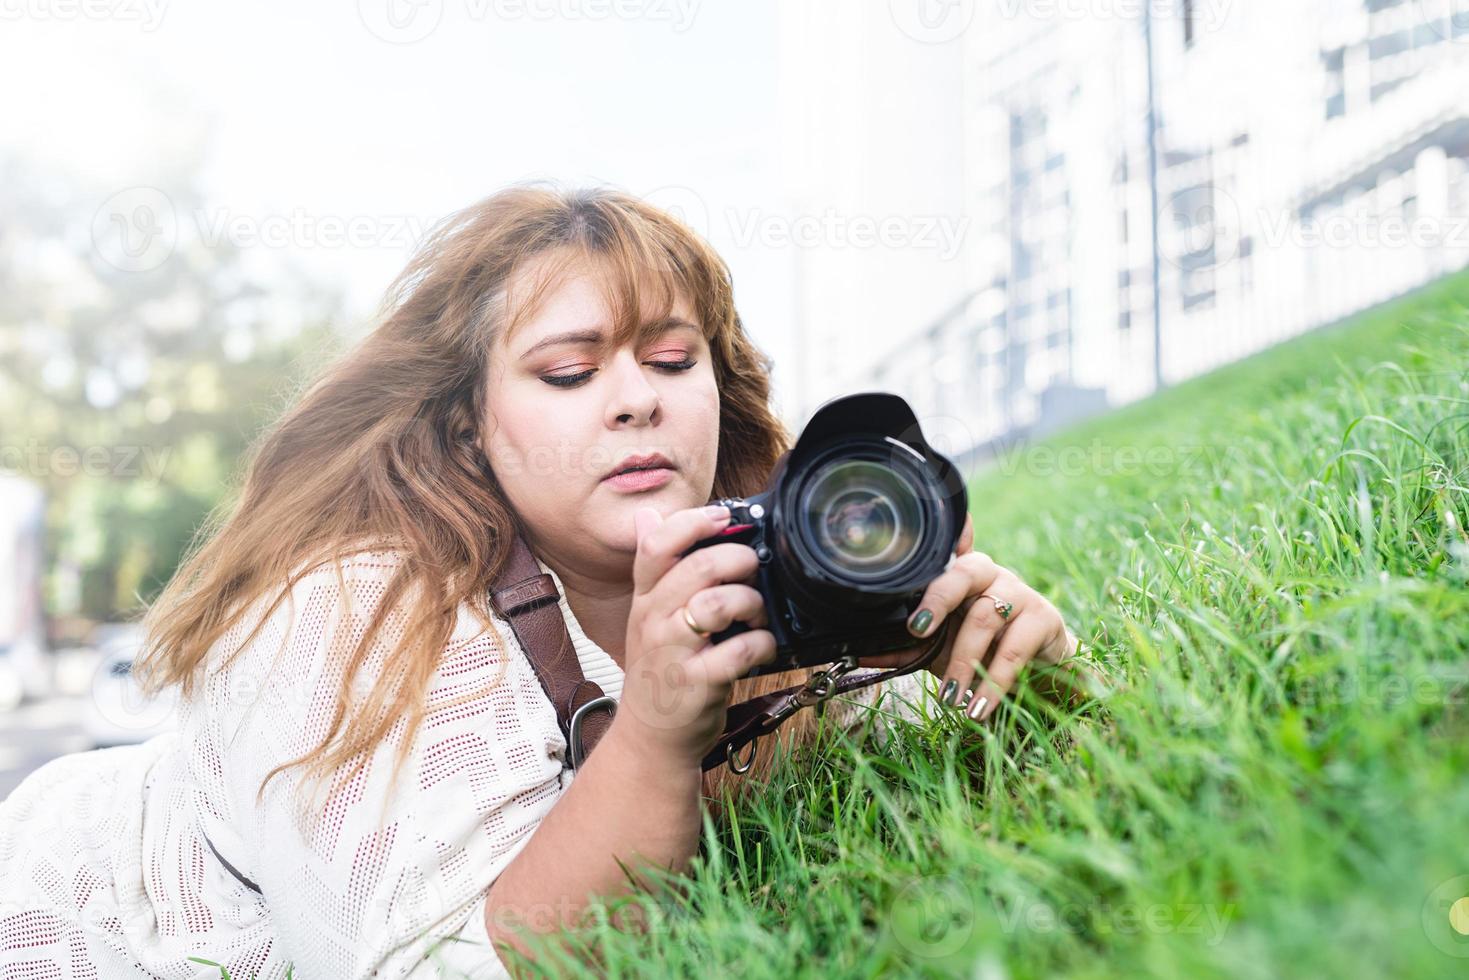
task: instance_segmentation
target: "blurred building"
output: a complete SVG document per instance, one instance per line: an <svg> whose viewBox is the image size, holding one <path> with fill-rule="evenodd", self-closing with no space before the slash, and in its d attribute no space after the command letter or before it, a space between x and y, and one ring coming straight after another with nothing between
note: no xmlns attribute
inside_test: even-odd
<svg viewBox="0 0 1469 980"><path fill-rule="evenodd" d="M871 386L899 391L948 433L951 451L981 454L992 441L1047 428L1149 394L1159 382L1174 383L1403 293L1469 263L1469 3L1464 0L1151 0L1137 0L1007 0L981 4L891 0L885 34L963 66L952 125L963 135L957 188L967 228L956 278L942 312L926 320L852 315L847 328L866 366L829 374L807 389L807 411L840 391ZM808 307L841 290L871 290L873 281L841 281L818 260L806 260L797 287ZM886 65L873 61L851 72L863 94L883 89ZM829 80L800 100L808 117L819 117L823 100L842 98ZM928 283L895 277L877 282L895 297L927 292ZM1150 166L1148 33L1151 37L1154 168ZM837 131L825 147L825 159L838 159L849 142ZM946 136L930 134L929 145L944 151ZM1155 355L1154 290L1160 343Z"/></svg>
<svg viewBox="0 0 1469 980"><path fill-rule="evenodd" d="M789 229L795 299L794 362L777 365L795 402L786 408L797 426L823 401L860 386L877 358L898 338L945 314L969 279L961 249L968 230L964 212L963 50L954 45L923 45L897 30L886 2L855 4L840 0L780 4L780 90L783 110L780 170L789 196L781 217Z"/></svg>

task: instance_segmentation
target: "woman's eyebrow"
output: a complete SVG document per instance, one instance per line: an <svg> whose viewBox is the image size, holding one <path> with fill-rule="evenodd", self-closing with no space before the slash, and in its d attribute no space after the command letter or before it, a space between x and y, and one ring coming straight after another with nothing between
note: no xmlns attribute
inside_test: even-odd
<svg viewBox="0 0 1469 980"><path fill-rule="evenodd" d="M520 355L519 359L523 360L548 347L564 344L594 344L604 342L605 334L599 330L584 329L557 334L544 338L531 346ZM672 316L645 326L645 332L649 334L660 334L674 329L683 328L698 330L696 325L679 317Z"/></svg>

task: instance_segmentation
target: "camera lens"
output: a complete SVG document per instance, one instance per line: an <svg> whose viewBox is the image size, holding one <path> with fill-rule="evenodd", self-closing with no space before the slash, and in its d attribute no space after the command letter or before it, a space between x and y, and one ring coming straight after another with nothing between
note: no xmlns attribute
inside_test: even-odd
<svg viewBox="0 0 1469 980"><path fill-rule="evenodd" d="M924 510L911 484L900 474L882 463L859 459L847 459L828 464L813 475L806 488L801 513L811 540L817 544L816 557L838 574L857 580L867 580L889 575L902 566L918 549L924 531Z"/></svg>

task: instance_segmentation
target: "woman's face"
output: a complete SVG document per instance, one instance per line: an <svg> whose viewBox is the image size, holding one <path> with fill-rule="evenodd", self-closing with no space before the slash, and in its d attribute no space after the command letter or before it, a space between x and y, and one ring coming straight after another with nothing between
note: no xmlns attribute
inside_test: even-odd
<svg viewBox="0 0 1469 980"><path fill-rule="evenodd" d="M718 453L719 401L709 348L687 297L680 296L669 313L669 327L634 347L630 345L599 355L594 339L610 335L614 318L595 280L573 268L543 299L539 310L492 350L487 381L486 416L481 422L481 445L512 506L529 528L536 548L576 567L629 565L637 548L633 512L648 505L665 514L706 503L712 490ZM637 477L607 479L632 457L661 454L672 466Z"/></svg>

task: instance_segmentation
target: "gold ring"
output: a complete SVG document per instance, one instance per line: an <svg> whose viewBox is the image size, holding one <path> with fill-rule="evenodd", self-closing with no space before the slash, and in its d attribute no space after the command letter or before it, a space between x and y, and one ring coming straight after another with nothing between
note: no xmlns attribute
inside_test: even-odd
<svg viewBox="0 0 1469 980"><path fill-rule="evenodd" d="M1003 621L1008 621L1013 610L1013 603L987 593L986 596L992 600L996 612L1001 616Z"/></svg>
<svg viewBox="0 0 1469 980"><path fill-rule="evenodd" d="M681 609L684 620L693 632L701 638L707 637L711 632L703 628L695 621L686 604Z"/></svg>

